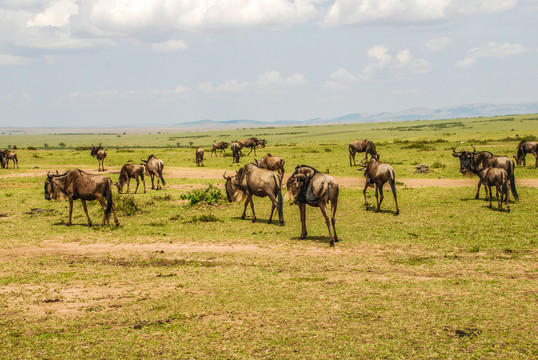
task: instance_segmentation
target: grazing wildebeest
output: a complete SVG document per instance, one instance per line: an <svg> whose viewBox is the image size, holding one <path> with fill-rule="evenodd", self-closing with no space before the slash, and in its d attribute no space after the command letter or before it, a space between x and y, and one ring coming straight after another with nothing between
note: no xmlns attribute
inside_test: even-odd
<svg viewBox="0 0 538 360"><path fill-rule="evenodd" d="M18 169L18 160L17 156L15 152L8 150L4 150L6 151L0 151L0 157L2 160L2 168L8 168L9 166L9 161L10 159L13 163L13 168L17 167Z"/></svg>
<svg viewBox="0 0 538 360"><path fill-rule="evenodd" d="M141 159L145 167L146 171L150 176L152 184L152 189L155 189L154 183L154 179L157 178L157 190L161 189L160 182L164 185L166 185L165 181L162 174L164 166L163 161L159 159L152 154L145 160Z"/></svg>
<svg viewBox="0 0 538 360"><path fill-rule="evenodd" d="M197 147L195 152L196 164L198 166L203 166L204 149L200 147Z"/></svg>
<svg viewBox="0 0 538 360"><path fill-rule="evenodd" d="M251 149L247 156L253 151L254 151L254 155L256 156L256 149L257 147L264 148L265 146L265 140L256 138L257 137L252 137L250 138L244 139L239 142L242 144L242 147L250 148Z"/></svg>
<svg viewBox="0 0 538 360"><path fill-rule="evenodd" d="M537 142L527 141L522 141L518 144L517 151L517 155L515 156L514 157L516 161L517 165L521 165L521 162L525 167L526 165L526 160L525 162L526 154L530 153L535 156L535 167L538 167L538 144Z"/></svg>
<svg viewBox="0 0 538 360"><path fill-rule="evenodd" d="M231 145L231 149L232 153L233 163L239 163L240 158L242 154L241 151L244 145L239 141L234 141Z"/></svg>
<svg viewBox="0 0 538 360"><path fill-rule="evenodd" d="M395 211L395 215L399 215L399 208L397 202L397 197L395 183L395 173L393 168L388 164L379 161L379 155L378 154L370 156L371 158L366 165L359 165L363 168L359 170L365 172L364 174L366 182L363 192L366 208L370 207L366 196L367 187L375 185L375 193L377 205L375 212L380 211L381 204L384 198L383 191L383 185L388 181L391 188L395 202L396 209Z"/></svg>
<svg viewBox="0 0 538 360"><path fill-rule="evenodd" d="M104 160L106 157L106 152L102 146L94 147L96 146L92 145L91 150L91 155L92 157L96 157L98 161L98 171L105 171L104 166Z"/></svg>
<svg viewBox="0 0 538 360"><path fill-rule="evenodd" d="M272 203L271 213L268 222L270 225L275 208L277 209L279 218L279 224L284 225L283 210L283 204L281 192L279 185L278 176L272 171L258 168L255 164L248 164L238 170L236 176L226 176L226 172L222 175L226 180L225 186L228 202L240 202L246 197L244 209L241 219L245 219L246 211L249 202L252 210L252 223L256 220L252 196L264 197L268 196Z"/></svg>
<svg viewBox="0 0 538 360"><path fill-rule="evenodd" d="M335 227L335 214L337 209L337 205L339 190L339 186L333 177L324 174L309 166L301 165L296 167L294 172L287 181L287 192L285 197L285 201L299 206L302 230L301 233L301 240L307 237L306 223L306 205L314 207L319 207L325 220L329 232L330 246L333 247L335 242L339 241ZM331 220L327 214L327 204L330 203L331 209ZM331 232L331 223L332 227L333 232Z"/></svg>
<svg viewBox="0 0 538 360"><path fill-rule="evenodd" d="M211 155L211 157L214 152L217 157L216 151L219 150L220 150L220 154L222 157L222 152L226 153L225 149L229 146L229 143L225 142L219 142L213 144Z"/></svg>
<svg viewBox="0 0 538 360"><path fill-rule="evenodd" d="M284 167L285 161L280 157L275 156L268 154L258 161L256 161L258 167L269 170L277 172L280 177L279 187L282 188L282 181L284 174Z"/></svg>
<svg viewBox="0 0 538 360"><path fill-rule="evenodd" d="M115 224L119 226L119 222L116 216L114 203L112 197L112 179L101 175L94 175L86 173L81 170L77 169L68 171L61 175L48 173L44 188L46 200L59 199L63 195L69 199L69 220L67 225L72 225L73 200L81 199L82 203L90 227L92 223L87 210L86 201L97 200L99 201L104 211L102 226L109 222L110 212L113 212Z"/></svg>
<svg viewBox="0 0 538 360"><path fill-rule="evenodd" d="M130 179L133 178L137 181L135 193L136 194L140 183L139 176L142 181L144 189L144 193L146 193L146 189L144 175L144 171L145 169L143 165L135 164L125 164L121 169L118 183L115 184L120 194L123 192L123 188L126 182L127 184L127 189L126 193L129 193Z"/></svg>
<svg viewBox="0 0 538 360"><path fill-rule="evenodd" d="M452 156L459 158L460 162L460 173L465 174L469 173L472 177L473 174L480 176L484 170L491 166L504 169L507 172L513 197L518 201L518 196L516 190L514 172L515 166L514 162L506 156L497 156L488 151L476 152L476 150L473 146L473 152L467 151L462 151L456 152L454 147ZM477 193L476 191L475 199L479 199L479 194L480 188L483 182L481 178L478 184ZM486 201L487 199L487 193L486 195Z"/></svg>
<svg viewBox="0 0 538 360"><path fill-rule="evenodd" d="M480 177L483 182L485 188L487 193L489 193L489 208L492 208L492 192L491 187L495 185L496 191L496 195L498 202L498 207L499 211L502 211L502 206L503 196L505 197L507 212L511 211L510 210L509 201L509 192L508 185L509 181L507 172L504 169L491 166L481 172Z"/></svg>
<svg viewBox="0 0 538 360"><path fill-rule="evenodd" d="M356 153L365 152L365 156L361 163L368 160L368 153L372 156L377 154L375 145L372 141L368 140L362 140L364 141L358 140L360 141L354 141L350 143L348 147L349 153L350 166L356 165L355 158ZM351 164L353 160L353 165Z"/></svg>

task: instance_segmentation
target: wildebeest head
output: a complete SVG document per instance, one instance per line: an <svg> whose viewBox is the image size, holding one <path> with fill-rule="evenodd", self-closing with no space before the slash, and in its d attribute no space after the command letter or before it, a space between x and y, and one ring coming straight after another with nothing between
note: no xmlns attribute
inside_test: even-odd
<svg viewBox="0 0 538 360"><path fill-rule="evenodd" d="M64 197L63 194L57 186L55 186L54 182L54 178L59 177L64 175L66 174L59 175L57 170L55 174L51 174L49 171L47 174L47 178L45 181L44 187L44 191L45 199L48 200L58 200Z"/></svg>
<svg viewBox="0 0 538 360"><path fill-rule="evenodd" d="M240 202L244 199L245 195L244 191L240 188L240 181L243 169L244 168L240 168L235 176L226 176L226 171L223 175L224 179L226 179L225 187L226 191L227 197L228 202Z"/></svg>
<svg viewBox="0 0 538 360"><path fill-rule="evenodd" d="M460 173L465 174L473 174L471 170L471 166L473 166L474 162L474 158L476 154L476 150L473 146L473 152L467 151L462 151L456 152L455 147L451 150L453 150L453 156L459 158L460 162L460 170L459 168Z"/></svg>
<svg viewBox="0 0 538 360"><path fill-rule="evenodd" d="M286 184L287 192L283 200L290 203L290 205L295 205L296 201L304 186L308 182L307 176L301 173L295 173L289 177Z"/></svg>

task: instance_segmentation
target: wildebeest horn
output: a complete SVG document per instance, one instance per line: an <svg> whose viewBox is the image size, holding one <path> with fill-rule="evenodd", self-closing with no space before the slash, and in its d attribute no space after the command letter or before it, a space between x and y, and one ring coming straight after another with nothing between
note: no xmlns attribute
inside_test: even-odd
<svg viewBox="0 0 538 360"><path fill-rule="evenodd" d="M230 175L230 177L226 177L226 175L227 171L225 171L224 175L223 173L223 178L227 180L232 178L231 177Z"/></svg>
<svg viewBox="0 0 538 360"><path fill-rule="evenodd" d="M475 150L474 146L471 145L471 146L473 149L473 154L476 154L476 148Z"/></svg>
<svg viewBox="0 0 538 360"><path fill-rule="evenodd" d="M51 177L50 172L49 170L47 173L47 177L50 178Z"/></svg>
<svg viewBox="0 0 538 360"><path fill-rule="evenodd" d="M147 160L143 160L141 157L141 161L145 163L147 162Z"/></svg>
<svg viewBox="0 0 538 360"><path fill-rule="evenodd" d="M454 154L455 153L457 152L455 150L457 146L456 146L452 148Z"/></svg>

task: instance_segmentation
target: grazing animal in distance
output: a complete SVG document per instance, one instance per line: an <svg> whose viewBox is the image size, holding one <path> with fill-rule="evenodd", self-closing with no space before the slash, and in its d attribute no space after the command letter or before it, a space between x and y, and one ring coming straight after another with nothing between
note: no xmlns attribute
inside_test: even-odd
<svg viewBox="0 0 538 360"><path fill-rule="evenodd" d="M222 152L226 153L225 149L228 148L229 144L228 142L219 142L213 144L212 149L211 156L212 156L214 152L217 157L217 155L216 151L219 150L220 150L220 154L222 157Z"/></svg>
<svg viewBox="0 0 538 360"><path fill-rule="evenodd" d="M112 197L112 180L106 176L88 174L81 170L75 169L66 172L60 175L47 173L47 177L44 188L46 200L59 199L64 195L69 199L69 219L67 225L72 225L72 221L73 201L79 199L81 200L88 221L88 225L92 226L91 220L88 214L86 201L98 200L104 211L102 226L109 222L110 213L113 212L115 224L119 226L119 222L116 216L114 203Z"/></svg>
<svg viewBox="0 0 538 360"><path fill-rule="evenodd" d="M277 209L280 225L284 225L283 208L283 204L281 192L279 185L278 175L269 170L259 168L253 163L246 165L238 170L235 176L226 176L226 172L222 175L226 181L225 186L228 202L240 202L246 197L244 209L241 219L245 219L247 206L250 202L252 213L252 222L256 222L256 218L252 196L263 197L268 196L272 203L271 213L268 222L270 225L275 208Z"/></svg>
<svg viewBox="0 0 538 360"><path fill-rule="evenodd" d="M95 147L93 144L91 148L91 153L90 153L92 157L96 157L98 161L98 171L105 171L104 166L104 160L106 157L106 152L102 146Z"/></svg>
<svg viewBox="0 0 538 360"><path fill-rule="evenodd" d="M242 151L243 146L244 146L242 142L238 141L236 141L231 144L232 158L232 163L239 163L240 158L242 154L241 149Z"/></svg>
<svg viewBox="0 0 538 360"><path fill-rule="evenodd" d="M269 170L277 172L280 178L279 187L282 188L282 182L284 174L284 166L285 162L283 158L269 154L268 154L258 161L255 161L258 167Z"/></svg>
<svg viewBox="0 0 538 360"><path fill-rule="evenodd" d="M492 197L493 197L491 188L495 185L496 191L496 195L498 202L498 207L499 211L502 211L502 207L503 197L504 196L506 203L507 212L511 211L510 210L509 201L509 178L507 173L504 169L491 166L481 172L480 177L484 184L486 190L489 194L489 208L492 208Z"/></svg>
<svg viewBox="0 0 538 360"><path fill-rule="evenodd" d="M364 171L364 175L366 182L363 192L366 208L370 207L366 196L367 187L375 185L375 193L377 205L375 212L379 212L381 204L384 198L383 191L383 185L388 181L393 194L396 208L395 211L395 215L399 215L399 206L398 208L395 180L395 173L393 168L388 164L379 161L379 155L378 154L370 156L371 158L366 165L362 165L360 171Z"/></svg>
<svg viewBox="0 0 538 360"><path fill-rule="evenodd" d="M517 165L521 165L526 166L525 158L527 153L531 153L535 158L535 167L538 167L538 143L530 141L521 141L517 147L517 153L514 157L516 161Z"/></svg>
<svg viewBox="0 0 538 360"><path fill-rule="evenodd" d="M203 168L204 164L203 166L204 149L200 147L197 147L195 151L195 155L196 163L197 166L202 166Z"/></svg>
<svg viewBox="0 0 538 360"><path fill-rule="evenodd" d="M16 165L16 167L19 168L17 155L15 152L8 150L4 150L6 151L0 151L0 159L2 163L2 168L9 168L9 161L11 160L13 163L13 167L14 169Z"/></svg>
<svg viewBox="0 0 538 360"><path fill-rule="evenodd" d="M354 141L350 143L348 147L349 153L350 166L356 165L355 158L356 153L365 152L365 157L361 161L361 163L368 160L368 153L372 156L377 154L375 145L372 141L368 140L357 140L359 141ZM353 160L353 165L351 164Z"/></svg>
<svg viewBox="0 0 538 360"><path fill-rule="evenodd" d="M507 172L510 184L511 191L514 199L518 200L518 196L515 183L515 175L514 177L515 166L514 161L506 156L497 156L488 151L476 152L476 149L472 146L474 152L466 151L455 152L456 147L452 148L453 156L459 158L460 162L460 172L464 175L468 173L480 176L481 173L487 168L491 166L501 168ZM475 197L475 199L479 199L479 194L480 188L483 183L482 179L480 179ZM486 201L487 199L487 194L486 195Z"/></svg>
<svg viewBox="0 0 538 360"><path fill-rule="evenodd" d="M337 206L339 191L339 187L334 178L306 165L301 165L296 167L294 173L288 178L286 186L288 190L285 196L285 201L299 206L301 222L301 239L307 238L306 221L306 205L314 207L319 207L324 218L329 232L330 246L333 247L335 242L339 242L335 227L335 217ZM331 216L330 221L327 213L327 205L330 203L331 209Z"/></svg>
<svg viewBox="0 0 538 360"><path fill-rule="evenodd" d="M250 148L251 149L247 156L253 151L254 151L254 155L256 156L256 149L257 147L264 148L265 146L266 141L263 139L259 139L255 137L251 137L251 138L244 139L239 142L242 144L242 147Z"/></svg>
<svg viewBox="0 0 538 360"><path fill-rule="evenodd" d="M137 164L125 164L122 168L120 172L119 181L115 184L120 194L123 192L123 188L126 183L127 185L127 189L126 193L129 193L129 189L130 183L131 178L133 178L137 181L135 192L136 195L140 182L139 178L143 181L144 193L146 193L146 187L145 183L144 174L145 169L143 165Z"/></svg>
<svg viewBox="0 0 538 360"><path fill-rule="evenodd" d="M141 159L146 170L146 171L150 176L152 184L152 189L156 189L158 190L162 188L161 185L166 185L165 181L162 174L163 173L164 165L163 161L159 159L152 154L145 160ZM154 181L155 177L157 180L157 187L154 186Z"/></svg>

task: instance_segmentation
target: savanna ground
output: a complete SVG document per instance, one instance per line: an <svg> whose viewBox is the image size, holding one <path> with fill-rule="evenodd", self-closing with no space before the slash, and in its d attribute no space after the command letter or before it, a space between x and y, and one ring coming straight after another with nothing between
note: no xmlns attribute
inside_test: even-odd
<svg viewBox="0 0 538 360"><path fill-rule="evenodd" d="M538 137L538 115L489 118L325 126L250 129L172 134L141 134L1 135L0 147L17 144L20 169L0 169L0 357L5 359L140 358L491 358L522 359L538 357L537 321L537 268L536 263L538 175L532 155L527 156L527 167L516 167L519 201L511 203L511 213L488 208L484 200L474 200L477 179L462 179L458 172L459 164L449 150L456 145L512 156L519 139ZM266 149L259 149L257 159L268 152L285 157L287 174L298 164L308 164L332 175L342 184L337 213L337 231L342 241L329 249L327 229L318 209L307 208L308 239L301 241L298 208L284 205L285 227L266 223L270 208L268 199L254 198L258 221L240 220L243 204L191 204L185 198L212 185L223 194L223 171L238 169L229 156L209 157L212 141L228 141L254 135L268 140ZM74 204L74 226L67 227L67 202L47 202L42 194L46 171L78 167L96 173L97 163L85 148L94 143L107 147L106 174L116 181L122 163L136 162L152 153L165 161L166 190L154 191L148 177L146 194L114 195L121 226L88 227L80 202ZM380 214L364 209L362 173L349 166L347 143L364 138L374 139L382 160L392 164L397 174L400 215L393 216L394 200L387 189ZM195 168L193 145L206 148L205 169ZM93 223L100 223L102 212L96 203L89 206ZM417 164L429 164L431 173L415 174ZM253 154L240 160L242 165L254 159ZM371 188L368 193L370 203L376 203Z"/></svg>

